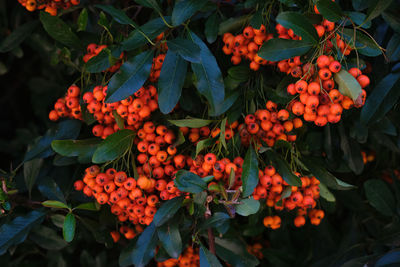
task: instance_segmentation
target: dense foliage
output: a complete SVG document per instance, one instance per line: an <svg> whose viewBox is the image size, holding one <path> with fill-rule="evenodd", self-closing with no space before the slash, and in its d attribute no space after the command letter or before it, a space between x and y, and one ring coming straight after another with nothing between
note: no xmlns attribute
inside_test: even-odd
<svg viewBox="0 0 400 267"><path fill-rule="evenodd" d="M0 3L0 74L3 79L2 116L0 194L0 262L5 266L67 266L78 263L83 266L397 266L400 262L400 172L399 168L400 136L399 98L400 94L400 1L260 0L175 0L95 1L17 0Z"/></svg>

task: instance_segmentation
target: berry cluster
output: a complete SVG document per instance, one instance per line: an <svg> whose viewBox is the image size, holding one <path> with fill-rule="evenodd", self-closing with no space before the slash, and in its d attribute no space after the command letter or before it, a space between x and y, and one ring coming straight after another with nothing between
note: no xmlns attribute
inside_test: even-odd
<svg viewBox="0 0 400 267"><path fill-rule="evenodd" d="M107 45L98 45L94 43L92 43L87 46L87 55L86 53L83 57L83 61L86 63L92 58L98 55L103 49L107 48ZM124 52L122 52L119 57L119 61L118 61L112 66L105 70L106 72L110 72L112 73L118 71L122 64L122 60L124 56Z"/></svg>
<svg viewBox="0 0 400 267"><path fill-rule="evenodd" d="M199 250L196 248L189 247L185 249L185 250L179 257L178 259L173 259L173 258L166 260L162 262L157 262L157 267L195 267L200 266Z"/></svg>
<svg viewBox="0 0 400 267"><path fill-rule="evenodd" d="M279 110L277 104L269 100L266 104L266 109L260 109L256 111L254 115L250 114L245 117L244 124L240 124L238 127L241 139L241 143L248 146L253 138L258 143L264 142L272 148L277 140L295 141L297 137L293 130L302 127L303 123L300 119L296 118L289 120L289 111L284 108Z"/></svg>
<svg viewBox="0 0 400 267"><path fill-rule="evenodd" d="M316 206L318 198L320 197L319 181L314 177L309 177L305 176L301 177L299 173L295 173L300 177L302 183L302 187L292 186L288 185L272 165L268 165L263 171L259 169L259 183L255 189L253 195L254 199L266 199L266 205L279 211L285 209L289 211L297 209L298 216L295 220L295 226L299 227L305 225L305 220L304 215L307 214L307 210L310 209L309 214L312 224L316 225L320 223L312 220L311 214L314 214L313 211ZM272 229L276 229L280 227L281 223L281 220L279 216L267 216L263 221L265 226ZM284 198L283 196L283 192L288 190L291 192L289 196ZM298 217L304 217L302 219Z"/></svg>
<svg viewBox="0 0 400 267"><path fill-rule="evenodd" d="M262 251L264 248L264 246L260 243L256 242L258 243L250 244L247 247L247 251L251 254L258 258L259 259L263 259L264 257Z"/></svg>
<svg viewBox="0 0 400 267"><path fill-rule="evenodd" d="M79 5L80 1L81 0L62 0L64 1L58 0L18 0L21 5L25 7L28 11L32 11L44 9L44 11L48 13L53 16L57 16L57 10L59 9L63 9L65 10L75 5Z"/></svg>
<svg viewBox="0 0 400 267"><path fill-rule="evenodd" d="M54 105L54 109L49 112L49 120L56 121L60 118L65 117L74 118L82 121L82 116L81 107L79 103L80 89L77 85L73 85L68 88L66 95L63 97L58 99Z"/></svg>
<svg viewBox="0 0 400 267"><path fill-rule="evenodd" d="M250 60L250 69L257 71L261 65L273 64L272 63L258 56L257 53L264 42L265 42L273 38L273 34L267 34L265 25L261 25L259 29L256 29L250 26L246 27L241 34L235 36L230 33L225 33L223 36L223 43L224 41L223 52L227 55L232 55L231 60L232 64L236 65L241 62L242 58Z"/></svg>
<svg viewBox="0 0 400 267"><path fill-rule="evenodd" d="M289 106L293 114L297 116L303 116L304 120L309 122L313 122L318 126L323 126L328 123L335 123L340 122L343 109L349 109L353 107L360 107L364 105L366 98L366 92L364 89L355 103L351 98L340 93L339 90L335 89L336 85L332 77L332 73L338 73L341 69L341 64L331 56L322 55L317 58L318 76L313 78L314 72L314 68L311 64L308 72L310 76L309 79L305 78L298 81L294 84L289 84L287 88L288 94L293 95L298 94L299 100L292 101ZM362 88L364 88L369 85L369 78L365 75L361 74L360 70L356 68L352 68L348 72L355 77Z"/></svg>

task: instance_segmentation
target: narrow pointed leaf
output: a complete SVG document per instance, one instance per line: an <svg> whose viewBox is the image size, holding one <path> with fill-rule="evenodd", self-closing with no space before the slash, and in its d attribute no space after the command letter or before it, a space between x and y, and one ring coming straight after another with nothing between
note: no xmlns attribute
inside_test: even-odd
<svg viewBox="0 0 400 267"><path fill-rule="evenodd" d="M182 24L184 22L192 16L199 10L208 2L204 0L183 0L178 2L177 2L174 7L172 13L172 24L175 26Z"/></svg>
<svg viewBox="0 0 400 267"><path fill-rule="evenodd" d="M98 146L93 155L92 162L95 163L102 163L113 160L117 158L123 154L129 148L133 141L135 134L133 130L123 129L125 130L120 130L109 136Z"/></svg>
<svg viewBox="0 0 400 267"><path fill-rule="evenodd" d="M75 234L76 222L75 217L72 213L68 213L65 218L63 226L63 236L65 241L70 242L74 239Z"/></svg>
<svg viewBox="0 0 400 267"><path fill-rule="evenodd" d="M242 179L242 184L243 192L241 196L246 197L252 194L259 181L258 174L258 163L257 156L254 150L253 146L249 146L249 147L245 156L243 164Z"/></svg>
<svg viewBox="0 0 400 267"><path fill-rule="evenodd" d="M257 54L264 59L271 61L278 61L291 58L296 56L300 56L304 54L309 51L313 47L310 43L302 41L274 38L264 43Z"/></svg>
<svg viewBox="0 0 400 267"><path fill-rule="evenodd" d="M318 39L319 39L316 31L312 24L309 22L305 16L299 13L295 12L284 12L282 13L281 13L277 16L276 21L286 28L291 29L293 30L295 34L302 37L302 40L307 41L313 43L317 43Z"/></svg>

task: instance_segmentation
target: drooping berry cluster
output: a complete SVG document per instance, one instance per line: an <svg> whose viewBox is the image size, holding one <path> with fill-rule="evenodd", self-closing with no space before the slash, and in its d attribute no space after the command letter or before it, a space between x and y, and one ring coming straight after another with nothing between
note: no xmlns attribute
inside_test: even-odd
<svg viewBox="0 0 400 267"><path fill-rule="evenodd" d="M27 10L32 12L32 11L44 9L44 11L48 13L53 16L57 16L58 9L64 9L64 10L68 9L72 6L79 5L80 1L81 0L61 0L63 1L57 0L18 0L19 3L27 9Z"/></svg>
<svg viewBox="0 0 400 267"><path fill-rule="evenodd" d="M54 105L54 109L50 111L49 116L49 120L56 121L61 118L65 117L74 118L82 121L82 114L81 107L79 103L80 92L80 88L75 85L71 85L68 89L65 96L58 99Z"/></svg>

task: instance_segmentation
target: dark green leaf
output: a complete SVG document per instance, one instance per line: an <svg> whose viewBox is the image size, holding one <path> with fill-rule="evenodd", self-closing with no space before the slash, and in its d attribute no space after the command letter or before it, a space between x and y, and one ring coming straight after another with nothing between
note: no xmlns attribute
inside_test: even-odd
<svg viewBox="0 0 400 267"><path fill-rule="evenodd" d="M238 98L239 98L240 94L238 91L234 91L233 93L229 93L224 101L220 104L215 107L211 107L209 111L209 116L218 116L224 113L229 110Z"/></svg>
<svg viewBox="0 0 400 267"><path fill-rule="evenodd" d="M63 226L63 236L65 241L70 242L74 239L76 224L75 216L71 213L68 213L65 218Z"/></svg>
<svg viewBox="0 0 400 267"><path fill-rule="evenodd" d="M218 29L217 25L219 24L220 20L218 13L214 12L207 20L205 24L204 35L205 33L206 38L208 43L214 43L217 38L218 34Z"/></svg>
<svg viewBox="0 0 400 267"><path fill-rule="evenodd" d="M133 94L143 86L144 82L148 79L152 63L154 51L153 50L149 50L144 52L125 62L122 65L119 72L113 75L109 82L106 99L105 103L111 103L119 101L125 99Z"/></svg>
<svg viewBox="0 0 400 267"><path fill-rule="evenodd" d="M386 216L390 216L394 214L395 206L395 200L393 194L386 184L382 180L374 179L368 179L364 184L364 189L368 200L371 205L380 212Z"/></svg>
<svg viewBox="0 0 400 267"><path fill-rule="evenodd" d="M157 231L158 237L162 245L168 254L173 258L177 259L180 255L182 251L182 242L180 233L178 228L178 224L176 223L169 223L157 228Z"/></svg>
<svg viewBox="0 0 400 267"><path fill-rule="evenodd" d="M51 228L42 225L37 228L33 229L29 236L29 239L33 241L41 247L47 250L60 250L67 246L69 244L63 240L58 234L56 231Z"/></svg>
<svg viewBox="0 0 400 267"><path fill-rule="evenodd" d="M187 118L189 119L173 120L167 120L171 123L179 127L180 127L199 128L207 125L214 121L213 120L209 120L194 118Z"/></svg>
<svg viewBox="0 0 400 267"><path fill-rule="evenodd" d="M291 29L293 30L295 34L302 37L302 40L313 43L317 43L319 38L315 29L313 26L302 14L294 12L284 12L282 13L281 13L277 16L276 21L286 28Z"/></svg>
<svg viewBox="0 0 400 267"><path fill-rule="evenodd" d="M200 229L216 228L222 225L227 221L231 218L230 217L227 213L221 212L215 212L212 216L203 223L200 227Z"/></svg>
<svg viewBox="0 0 400 267"><path fill-rule="evenodd" d="M215 58L208 48L200 38L193 33L190 33L191 38L200 48L200 63L192 63L191 66L194 73L196 77L196 87L199 92L206 97L210 105L215 109L224 99L224 85L223 81L222 74Z"/></svg>
<svg viewBox="0 0 400 267"><path fill-rule="evenodd" d="M44 158L48 157L54 153L51 147L51 142L54 140L75 139L79 134L81 126L81 122L78 120L66 120L59 123L56 130L50 130L41 138L39 140L29 151L25 154L24 161L25 162L37 157L40 158Z"/></svg>
<svg viewBox="0 0 400 267"><path fill-rule="evenodd" d="M362 25L361 27L365 29L366 29L370 28L371 24L371 21L364 23L366 16L364 13L358 12L345 12L346 15L357 25ZM351 25L351 21L347 20L349 19L344 19L345 21L345 26Z"/></svg>
<svg viewBox="0 0 400 267"><path fill-rule="evenodd" d="M299 177L293 174L288 164L283 158L273 151L271 150L267 150L266 152L268 156L268 158L274 162L275 162L275 165L274 165L278 172L286 182L290 185L297 186L301 186L301 181Z"/></svg>
<svg viewBox="0 0 400 267"><path fill-rule="evenodd" d="M82 43L77 36L71 29L61 18L57 16L53 16L41 10L40 15L40 20L43 26L46 31L52 38L61 43L67 46L71 47L78 48L78 49L82 47Z"/></svg>
<svg viewBox="0 0 400 267"><path fill-rule="evenodd" d="M303 157L301 160L309 170L320 182L324 184L330 188L337 190L346 190L355 188L354 186L346 183L338 179L323 167L321 163L318 159L314 158Z"/></svg>
<svg viewBox="0 0 400 267"><path fill-rule="evenodd" d="M358 30L345 28L338 32L338 33L343 37L344 41L348 42L348 43L356 48L359 53L364 55L373 57L382 54L382 52L377 44L368 36L363 33L359 30ZM354 31L356 31L356 38L354 43L354 41Z"/></svg>
<svg viewBox="0 0 400 267"><path fill-rule="evenodd" d="M38 182L38 188L42 195L44 196L48 199L57 200L61 202L66 203L65 197L64 196L60 188L54 180L48 176L43 177L45 178L41 178Z"/></svg>
<svg viewBox="0 0 400 267"><path fill-rule="evenodd" d="M247 245L242 241L238 239L228 238L229 237L219 238L215 238L216 248L216 252L219 257L226 262L236 267L252 267L259 266L259 263L256 257L247 251ZM262 228L260 227L254 227L257 228Z"/></svg>
<svg viewBox="0 0 400 267"><path fill-rule="evenodd" d="M0 53L10 52L12 50L19 46L35 29L38 25L38 21L32 21L22 25L17 28L0 43Z"/></svg>
<svg viewBox="0 0 400 267"><path fill-rule="evenodd" d="M120 130L109 136L99 145L93 155L92 162L95 163L102 163L113 160L117 158L130 148L132 143L135 136L135 132L131 130L125 129L124 130Z"/></svg>
<svg viewBox="0 0 400 267"><path fill-rule="evenodd" d="M234 32L238 29L243 27L248 24L249 18L248 14L243 16L239 17L232 17L226 20L219 24L218 35L222 35L227 32Z"/></svg>
<svg viewBox="0 0 400 267"><path fill-rule="evenodd" d="M318 11L323 15L323 17L330 21L335 22L339 21L343 15L343 13L339 5L336 3L330 0L318 0L316 3Z"/></svg>
<svg viewBox="0 0 400 267"><path fill-rule="evenodd" d="M254 150L253 146L251 145L248 149L245 156L243 164L242 179L242 185L243 191L242 196L245 197L249 196L253 193L254 189L257 185L259 180L258 175L258 162L256 153Z"/></svg>
<svg viewBox="0 0 400 267"><path fill-rule="evenodd" d="M92 139L78 140L54 140L51 144L54 151L63 156L69 157L73 157L77 156L80 163L90 163L93 155L99 144L100 144L101 140L96 138L90 138Z"/></svg>
<svg viewBox="0 0 400 267"><path fill-rule="evenodd" d="M180 208L182 204L183 199L180 197L176 197L174 198L169 200L162 204L160 208L157 211L154 217L153 222L156 227L158 227L162 225L166 222L173 217Z"/></svg>
<svg viewBox="0 0 400 267"><path fill-rule="evenodd" d="M340 145L343 152L344 153L343 158L346 162L349 168L356 174L361 174L363 170L364 166L364 165L359 144L353 139L351 138L347 138L343 124L339 124Z"/></svg>
<svg viewBox="0 0 400 267"><path fill-rule="evenodd" d="M99 54L89 60L86 64L86 70L91 73L96 73L107 70L111 65L109 60L110 56L113 58L118 58L121 54L122 50L123 49L119 46L115 47L111 47L111 50L108 48L103 49Z"/></svg>
<svg viewBox="0 0 400 267"><path fill-rule="evenodd" d="M69 209L69 208L65 203L55 200L48 200L43 202L42 201L42 205L46 207L53 208L59 208L64 209L62 208Z"/></svg>
<svg viewBox="0 0 400 267"><path fill-rule="evenodd" d="M228 69L228 75L235 79L236 80L243 82L247 81L249 80L250 72L250 68L249 70L248 66L235 66Z"/></svg>
<svg viewBox="0 0 400 267"><path fill-rule="evenodd" d="M200 49L196 44L189 40L178 37L177 38L167 41L168 48L169 50L178 54L187 61L195 63L199 63L200 61ZM165 63L165 61L164 60L163 67Z"/></svg>
<svg viewBox="0 0 400 267"><path fill-rule="evenodd" d="M119 129L121 130L125 128L125 124L124 124L125 122L123 118L118 114L116 110L113 110L112 113Z"/></svg>
<svg viewBox="0 0 400 267"><path fill-rule="evenodd" d="M393 0L375 0L377 1L373 1L371 6L368 8L367 15L365 22L366 22L373 19L382 14L383 11L387 8L388 8L392 1Z"/></svg>
<svg viewBox="0 0 400 267"><path fill-rule="evenodd" d="M250 198L246 199L242 199L240 200L241 204L235 206L236 210L236 213L243 216L248 216L252 214L254 214L259 210L260 206L260 202L256 200L253 198Z"/></svg>
<svg viewBox="0 0 400 267"><path fill-rule="evenodd" d="M336 201L335 197L329 190L325 184L321 183L319 185L320 192L320 196L329 202L334 202Z"/></svg>
<svg viewBox="0 0 400 267"><path fill-rule="evenodd" d="M75 207L74 209L85 210L93 211L97 211L101 208L93 202L88 202L86 203L82 203Z"/></svg>
<svg viewBox="0 0 400 267"><path fill-rule="evenodd" d="M213 254L206 248L201 244L200 245L200 254L199 252L200 258L200 267L222 267L217 257Z"/></svg>
<svg viewBox="0 0 400 267"><path fill-rule="evenodd" d="M395 32L400 33L400 19L397 13L389 10L387 11L382 13L382 16L384 19L390 26Z"/></svg>
<svg viewBox="0 0 400 267"><path fill-rule="evenodd" d="M249 23L253 28L258 29L261 27L263 20L263 18L262 9L260 9L254 13Z"/></svg>
<svg viewBox="0 0 400 267"><path fill-rule="evenodd" d="M161 13L161 9L159 5L156 0L136 0L134 1L141 5L151 8L152 8L159 13Z"/></svg>
<svg viewBox="0 0 400 267"><path fill-rule="evenodd" d="M203 140L202 140L197 143L196 146L196 156L204 149L205 149L210 146L214 144L216 140L213 138L208 138Z"/></svg>
<svg viewBox="0 0 400 267"><path fill-rule="evenodd" d="M181 95L183 85L185 80L187 69L187 62L180 56L176 53L169 49L164 60L160 74L158 85L158 102L161 113L167 114L171 112L174 108L178 102ZM168 46L170 48L169 43Z"/></svg>
<svg viewBox="0 0 400 267"><path fill-rule="evenodd" d="M197 193L199 193L206 189L207 189L207 185L205 181L197 175L189 171L184 170L180 170L176 173L176 177L174 181L175 184L178 189L184 192Z"/></svg>
<svg viewBox="0 0 400 267"><path fill-rule="evenodd" d="M132 263L137 267L142 267L146 266L149 261L154 257L156 245L157 245L158 238L155 225L153 223L146 227L146 229L140 235L136 243L135 249L133 251L131 255L132 259Z"/></svg>
<svg viewBox="0 0 400 267"><path fill-rule="evenodd" d="M181 24L191 17L207 3L207 1L203 0L181 0L183 1L176 2L172 12L172 23L175 27L176 26Z"/></svg>
<svg viewBox="0 0 400 267"><path fill-rule="evenodd" d="M366 102L361 111L360 119L363 124L367 125L374 116L377 111L381 109L378 108L383 104L384 100L389 94L392 89L396 89L394 86L400 77L400 73L391 73L386 76L377 84L369 97L368 97ZM377 116L382 117L382 114L378 114Z"/></svg>
<svg viewBox="0 0 400 267"><path fill-rule="evenodd" d="M10 246L17 245L23 242L26 238L28 234L32 227L42 222L46 214L46 213L40 210L34 210L23 216L19 216L11 221L0 226L0 255L4 255Z"/></svg>
<svg viewBox="0 0 400 267"><path fill-rule="evenodd" d="M122 42L122 46L123 50L130 51L138 48L142 46L148 42L144 35L148 36L150 40L154 39L168 28L160 17L155 19L151 20L145 24L139 27L141 29L137 29L130 33L127 39ZM167 22L170 23L170 17L164 17Z"/></svg>
<svg viewBox="0 0 400 267"><path fill-rule="evenodd" d="M24 170L24 177L26 186L30 195L33 187L39 174L43 161L43 159L37 158L29 161L25 162L23 166Z"/></svg>
<svg viewBox="0 0 400 267"><path fill-rule="evenodd" d="M312 44L302 41L292 40L288 39L284 39L274 38L264 43L260 49L258 53L259 56L267 60L274 61L278 61L291 58L296 56L300 56L306 53L312 48Z"/></svg>
<svg viewBox="0 0 400 267"><path fill-rule="evenodd" d="M389 41L387 47L387 52L386 54L390 61L392 62L400 60L400 34L397 33L392 36L392 37Z"/></svg>
<svg viewBox="0 0 400 267"><path fill-rule="evenodd" d="M83 8L79 15L77 23L78 27L77 31L85 31L87 26L88 18L88 13L86 8Z"/></svg>
<svg viewBox="0 0 400 267"><path fill-rule="evenodd" d="M360 85L356 79L349 73L345 70L343 69L334 74L334 80L338 83L339 89L340 92L344 95L349 97L353 99L354 103L357 100L362 92L362 89Z"/></svg>
<svg viewBox="0 0 400 267"><path fill-rule="evenodd" d="M126 25L131 25L134 27L136 27L137 26L135 22L134 22L120 9L114 8L113 6L109 5L98 5L100 4L96 5L95 6L101 9L105 12L109 14L114 20L121 24Z"/></svg>

